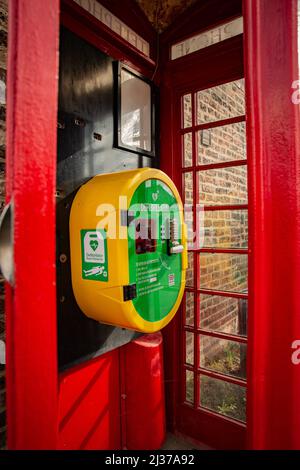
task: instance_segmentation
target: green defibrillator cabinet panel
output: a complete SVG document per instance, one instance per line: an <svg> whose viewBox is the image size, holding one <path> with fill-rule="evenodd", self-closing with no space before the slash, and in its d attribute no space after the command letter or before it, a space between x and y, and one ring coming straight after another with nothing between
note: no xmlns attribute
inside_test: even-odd
<svg viewBox="0 0 300 470"><path fill-rule="evenodd" d="M142 169L96 176L81 187L73 201L70 218L70 237L72 282L75 298L82 311L89 317L101 322L145 332L152 332L160 330L172 319L180 304L184 290L187 259L186 234L181 200L177 190L170 178L158 169Z"/></svg>

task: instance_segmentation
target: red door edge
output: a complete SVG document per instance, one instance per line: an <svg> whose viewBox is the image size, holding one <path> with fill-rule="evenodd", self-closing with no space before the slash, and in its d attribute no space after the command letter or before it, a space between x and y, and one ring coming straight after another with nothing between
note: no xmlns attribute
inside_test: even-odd
<svg viewBox="0 0 300 470"><path fill-rule="evenodd" d="M54 449L56 445L57 427L57 368L55 262L55 205L56 159L57 93L59 14L59 1L29 0L9 0L9 30L7 100L7 200L12 200L14 207L14 253L15 285L13 289L8 288L6 307L7 325L7 420L9 449Z"/></svg>
<svg viewBox="0 0 300 470"><path fill-rule="evenodd" d="M299 152L299 107L292 103L292 83L299 78L297 55L297 1L267 0L244 0L246 94L248 115L247 121L249 168L251 184L249 191L249 206L254 207L249 222L253 253L249 274L252 291L249 296L249 312L248 375L249 379L248 398L248 447L252 449L300 449L299 423L300 419L300 403L296 392L300 390L300 366L292 363L292 342L300 337L299 297L300 255L299 237L300 233L299 202L300 195Z"/></svg>

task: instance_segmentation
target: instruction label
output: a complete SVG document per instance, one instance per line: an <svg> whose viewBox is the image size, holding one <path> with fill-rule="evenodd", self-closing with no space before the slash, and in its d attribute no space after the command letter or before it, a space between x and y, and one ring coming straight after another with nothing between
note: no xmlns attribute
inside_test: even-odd
<svg viewBox="0 0 300 470"><path fill-rule="evenodd" d="M108 282L108 268L107 245L106 231L103 228L98 230L81 230L82 267L82 278L88 280L94 280L104 282Z"/></svg>
<svg viewBox="0 0 300 470"><path fill-rule="evenodd" d="M138 295L141 296L147 295L156 291L163 289L164 285L161 285L160 278L160 272L161 268L160 263L158 258L152 259L141 262L136 262L136 280Z"/></svg>

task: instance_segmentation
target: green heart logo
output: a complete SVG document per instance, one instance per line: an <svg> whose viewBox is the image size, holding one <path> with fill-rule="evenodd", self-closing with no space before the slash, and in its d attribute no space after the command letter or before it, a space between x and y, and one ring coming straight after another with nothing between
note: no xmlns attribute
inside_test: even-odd
<svg viewBox="0 0 300 470"><path fill-rule="evenodd" d="M90 243L90 247L94 250L92 251L96 251L96 250L98 247L98 241L96 240L91 240Z"/></svg>

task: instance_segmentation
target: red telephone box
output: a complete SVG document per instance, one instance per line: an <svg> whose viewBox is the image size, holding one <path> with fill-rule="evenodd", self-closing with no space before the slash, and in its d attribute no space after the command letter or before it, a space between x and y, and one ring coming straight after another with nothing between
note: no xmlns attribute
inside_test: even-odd
<svg viewBox="0 0 300 470"><path fill-rule="evenodd" d="M84 363L65 373L58 370L57 338L55 200L57 168L58 56L61 26L100 52L122 62L156 85L160 91L160 126L155 136L160 143L160 167L173 179L190 206L191 226L195 231L199 203L208 220L220 221L223 215L249 228L248 244L244 244L239 231L235 245L195 244L190 247L190 278L181 308L173 322L164 332L165 396L169 429L206 443L215 448L295 449L300 447L300 408L297 392L300 387L300 368L291 361L293 342L300 338L298 281L300 276L299 169L299 108L292 102L293 82L298 79L297 32L297 1L239 0L196 2L159 36L135 7L133 0L118 2L100 1L103 6L136 34L135 45L101 21L78 1L9 0L9 40L7 130L7 202L12 201L14 228L14 286L6 288L7 346L7 411L8 445L9 449L56 449L59 445L62 398L57 391L63 380L77 385L65 389L64 401L70 392L75 403L80 390L79 376L89 380L89 374L97 373L94 363ZM204 47L188 50L186 42L207 32L211 33L240 18L243 26L243 31ZM213 161L214 144L223 131L238 140L243 148L236 158L226 156L220 161ZM235 287L216 286L216 277L205 277L216 258L225 271L230 259L232 270L239 266ZM214 307L226 301L236 316L234 326L230 330L208 323ZM126 371L119 350L115 350L103 363L104 376L116 385ZM247 193L240 195L238 201L231 193L216 199L218 174L230 185L233 180L247 181ZM200 110L207 114L208 94L217 100L224 95L218 106L222 111L212 119L202 118ZM217 385L235 397L232 402L212 401ZM119 398L106 396L113 415L121 407ZM216 352L220 343L227 348L226 360L218 358ZM100 382L91 380L90 385L92 394ZM233 92L235 98L228 114L228 101ZM148 50L138 43L138 36L147 42ZM209 177L213 182L211 191L205 190ZM178 44L183 44L184 53L178 53ZM246 307L248 314L248 329L246 333ZM247 402L247 407L239 408L239 404ZM133 360L129 352L126 360Z"/></svg>

